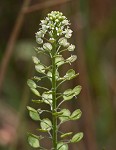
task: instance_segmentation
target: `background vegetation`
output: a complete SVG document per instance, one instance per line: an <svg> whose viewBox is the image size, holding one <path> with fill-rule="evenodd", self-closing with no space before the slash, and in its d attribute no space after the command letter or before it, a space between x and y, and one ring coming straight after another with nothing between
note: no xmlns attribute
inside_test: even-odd
<svg viewBox="0 0 116 150"><path fill-rule="evenodd" d="M109 150L115 150L116 148L116 96L116 19L116 0L43 0L1 0L0 3L0 150L31 150L27 143L26 132L30 130L35 132L34 128L38 126L28 117L26 107L31 101L31 94L26 84L27 78L31 77L34 73L34 66L30 57L34 54L34 47L36 46L35 39L35 33L38 29L40 20L49 12L53 10L57 10L63 12L72 23L71 27L74 32L72 42L77 46L76 52L78 59L76 63L72 66L76 71L80 73L79 77L64 85L61 90L63 90L67 87L74 87L74 85L78 84L82 85L83 89L80 95L77 99L77 101L72 101L64 106L72 110L79 107L83 113L81 119L73 124L68 123L61 129L65 130L69 129L75 131L84 131L84 137L81 143L70 146L70 150ZM71 66L66 66L65 68L61 68L61 73L65 72ZM49 141L44 141L44 145L48 145ZM47 62L46 58L39 58ZM43 84L50 84L48 83L40 83Z"/></svg>

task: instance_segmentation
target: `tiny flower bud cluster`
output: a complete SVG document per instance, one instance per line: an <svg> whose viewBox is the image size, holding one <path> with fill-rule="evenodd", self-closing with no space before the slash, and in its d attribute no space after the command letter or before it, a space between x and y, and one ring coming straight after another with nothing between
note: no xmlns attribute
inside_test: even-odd
<svg viewBox="0 0 116 150"><path fill-rule="evenodd" d="M41 27L37 33L36 34L36 42L39 44L43 44L44 40L44 38L45 40L47 35L47 39L49 35L49 37L48 42L52 43L51 44L55 42L56 38L59 38L58 44L64 47L68 47L66 48L70 51L73 51L75 48L75 46L71 44L70 46L70 43L66 40L70 38L71 38L72 34L73 31L71 30L69 26L70 24L66 17L61 12L57 11L53 11L47 15L47 16L43 21L42 19L40 25ZM48 43L45 43L43 46L43 49L46 50L52 50L52 46Z"/></svg>

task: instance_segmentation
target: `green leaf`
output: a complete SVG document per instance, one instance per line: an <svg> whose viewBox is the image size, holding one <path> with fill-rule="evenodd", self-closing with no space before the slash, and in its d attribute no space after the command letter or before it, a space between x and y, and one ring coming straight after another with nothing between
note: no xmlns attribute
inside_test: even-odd
<svg viewBox="0 0 116 150"><path fill-rule="evenodd" d="M52 125L51 121L47 118L45 119L43 119L40 124L41 128L44 130L50 131L52 127Z"/></svg>
<svg viewBox="0 0 116 150"><path fill-rule="evenodd" d="M40 64L36 65L35 64L35 68L37 72L41 73L45 73L45 69L44 65Z"/></svg>
<svg viewBox="0 0 116 150"><path fill-rule="evenodd" d="M34 63L36 64L40 63L40 61L37 57L33 56L32 58Z"/></svg>
<svg viewBox="0 0 116 150"><path fill-rule="evenodd" d="M38 110L36 110L33 108L29 106L27 106L28 111L29 109L29 114L32 119L36 121L40 120L40 117L37 111Z"/></svg>
<svg viewBox="0 0 116 150"><path fill-rule="evenodd" d="M77 109L71 114L70 119L72 120L76 120L80 118L82 114L81 110L79 109Z"/></svg>
<svg viewBox="0 0 116 150"><path fill-rule="evenodd" d="M33 147L34 148L39 148L40 147L39 138L36 136L32 134L31 133L28 137L28 141L29 145Z"/></svg>
<svg viewBox="0 0 116 150"><path fill-rule="evenodd" d="M73 90L71 89L66 89L68 90L64 91L63 96L64 101L65 100L69 100L73 98Z"/></svg>
<svg viewBox="0 0 116 150"><path fill-rule="evenodd" d="M32 88L30 88L33 93L38 96L40 96L40 94L36 89Z"/></svg>
<svg viewBox="0 0 116 150"><path fill-rule="evenodd" d="M70 114L71 114L69 110L67 109L62 109L60 112L63 114L59 116L59 118L61 122L65 122L65 121L69 120Z"/></svg>
<svg viewBox="0 0 116 150"><path fill-rule="evenodd" d="M61 139L62 138L72 135L73 132L67 132L69 133L65 133L61 135Z"/></svg>
<svg viewBox="0 0 116 150"><path fill-rule="evenodd" d="M75 96L79 94L81 91L82 87L79 85L77 86L73 89L73 91Z"/></svg>
<svg viewBox="0 0 116 150"><path fill-rule="evenodd" d="M70 141L73 143L79 142L83 137L83 133L81 132L76 134L75 134Z"/></svg>
<svg viewBox="0 0 116 150"><path fill-rule="evenodd" d="M37 86L35 82L33 80L29 79L27 81L28 86L31 88L35 89Z"/></svg>
<svg viewBox="0 0 116 150"><path fill-rule="evenodd" d="M68 144L62 143L64 142L59 142L57 145L57 150L68 150Z"/></svg>
<svg viewBox="0 0 116 150"><path fill-rule="evenodd" d="M52 103L52 96L51 92L53 91L47 91L49 92L45 92L42 94L42 98L44 102L51 105Z"/></svg>
<svg viewBox="0 0 116 150"><path fill-rule="evenodd" d="M63 59L62 55L57 55L55 58L55 62L58 67L62 65L63 63L64 65L64 57Z"/></svg>

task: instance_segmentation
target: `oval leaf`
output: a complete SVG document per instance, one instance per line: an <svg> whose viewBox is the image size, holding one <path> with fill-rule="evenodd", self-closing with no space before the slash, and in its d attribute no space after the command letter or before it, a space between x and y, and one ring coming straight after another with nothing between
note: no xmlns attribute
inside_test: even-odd
<svg viewBox="0 0 116 150"><path fill-rule="evenodd" d="M40 120L40 117L37 111L37 110L34 109L34 108L27 106L28 111L29 109L29 114L32 119L36 121Z"/></svg>
<svg viewBox="0 0 116 150"><path fill-rule="evenodd" d="M70 141L73 143L79 142L83 137L83 133L81 132L76 134L75 134Z"/></svg>
<svg viewBox="0 0 116 150"><path fill-rule="evenodd" d="M29 87L35 89L37 86L35 82L33 80L29 79L28 79L27 83Z"/></svg>
<svg viewBox="0 0 116 150"><path fill-rule="evenodd" d="M69 110L67 109L63 109L60 111L62 114L62 116L61 114L59 118L61 122L65 122L65 121L69 120L70 114L71 114Z"/></svg>
<svg viewBox="0 0 116 150"><path fill-rule="evenodd" d="M76 110L71 114L70 119L72 120L76 120L80 118L82 114L81 110L79 109Z"/></svg>
<svg viewBox="0 0 116 150"><path fill-rule="evenodd" d="M68 144L62 143L64 142L59 142L57 145L57 150L68 150Z"/></svg>
<svg viewBox="0 0 116 150"><path fill-rule="evenodd" d="M50 131L52 127L52 125L51 121L47 118L45 119L43 119L40 124L41 128L44 130Z"/></svg>

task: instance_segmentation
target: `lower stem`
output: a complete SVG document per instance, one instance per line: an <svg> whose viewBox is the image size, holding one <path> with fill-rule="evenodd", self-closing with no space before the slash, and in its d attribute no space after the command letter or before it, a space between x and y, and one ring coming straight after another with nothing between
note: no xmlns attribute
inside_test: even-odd
<svg viewBox="0 0 116 150"><path fill-rule="evenodd" d="M55 53L55 48L52 56L52 96L53 100L52 109L52 114L55 114L57 105L56 102L56 75L55 77L56 71L55 56L54 57ZM53 145L53 149L56 150L57 150L57 117L54 115L52 115L53 123L53 129L52 133L53 137L52 141Z"/></svg>

